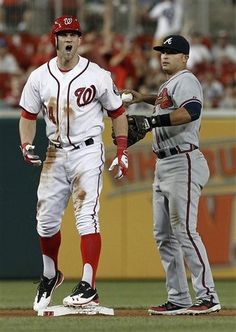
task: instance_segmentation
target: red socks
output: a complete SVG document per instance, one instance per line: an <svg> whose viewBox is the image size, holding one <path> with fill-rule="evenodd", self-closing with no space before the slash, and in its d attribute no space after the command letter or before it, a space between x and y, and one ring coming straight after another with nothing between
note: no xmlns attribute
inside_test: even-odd
<svg viewBox="0 0 236 332"><path fill-rule="evenodd" d="M94 289L97 268L100 255L101 247L101 237L100 233L90 234L81 236L81 242L80 246L83 263L83 276L82 280L89 282ZM54 266L56 271L58 268L58 255L61 242L61 235L60 231L51 237L39 237L41 250L43 256L44 266L44 275L50 278L55 275Z"/></svg>
<svg viewBox="0 0 236 332"><path fill-rule="evenodd" d="M91 286L94 288L96 274L101 248L101 237L100 233L93 233L95 234L90 234L81 236L81 253L83 262L83 266L85 266L85 264L89 264L92 268L92 272L91 281L92 279Z"/></svg>
<svg viewBox="0 0 236 332"><path fill-rule="evenodd" d="M39 237L41 250L42 254L49 257L54 261L55 268L57 271L58 267L58 255L59 249L61 242L61 235L60 231L51 237Z"/></svg>

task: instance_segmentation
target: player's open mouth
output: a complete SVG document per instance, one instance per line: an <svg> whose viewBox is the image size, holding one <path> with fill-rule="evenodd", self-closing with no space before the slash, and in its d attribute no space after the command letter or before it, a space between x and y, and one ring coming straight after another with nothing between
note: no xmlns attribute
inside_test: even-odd
<svg viewBox="0 0 236 332"><path fill-rule="evenodd" d="M65 48L67 52L71 52L72 48L72 46L71 45L67 45L66 48Z"/></svg>

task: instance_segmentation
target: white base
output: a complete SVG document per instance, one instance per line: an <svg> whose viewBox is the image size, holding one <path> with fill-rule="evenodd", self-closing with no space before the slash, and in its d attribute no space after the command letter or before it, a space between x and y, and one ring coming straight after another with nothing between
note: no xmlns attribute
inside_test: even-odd
<svg viewBox="0 0 236 332"><path fill-rule="evenodd" d="M80 315L78 314L85 315L95 315L99 314L104 315L114 315L114 309L110 308L108 308L96 305L90 305L78 307L66 307L62 305L58 305L56 306L52 306L45 309L41 310L38 311L38 316L54 316L75 315Z"/></svg>

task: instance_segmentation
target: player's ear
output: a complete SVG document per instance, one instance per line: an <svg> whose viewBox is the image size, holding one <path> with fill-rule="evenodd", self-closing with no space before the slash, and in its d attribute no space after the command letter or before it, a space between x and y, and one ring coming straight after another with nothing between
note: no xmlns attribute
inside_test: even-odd
<svg viewBox="0 0 236 332"><path fill-rule="evenodd" d="M80 36L79 35L78 41L78 45L80 45L82 41L82 37Z"/></svg>
<svg viewBox="0 0 236 332"><path fill-rule="evenodd" d="M58 50L58 35L55 35L55 37L54 44L57 50Z"/></svg>
<svg viewBox="0 0 236 332"><path fill-rule="evenodd" d="M189 55L184 54L184 61L186 64L189 58Z"/></svg>

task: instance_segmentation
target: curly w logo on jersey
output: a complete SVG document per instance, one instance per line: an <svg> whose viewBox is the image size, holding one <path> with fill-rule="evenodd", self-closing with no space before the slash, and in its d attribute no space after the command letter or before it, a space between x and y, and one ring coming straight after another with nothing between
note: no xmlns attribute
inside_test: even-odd
<svg viewBox="0 0 236 332"><path fill-rule="evenodd" d="M167 88L164 88L161 92L156 99L155 104L156 105L160 105L160 108L165 109L170 107L174 105L173 104L171 97L168 95L168 91Z"/></svg>
<svg viewBox="0 0 236 332"><path fill-rule="evenodd" d="M90 103L91 103L94 98L96 93L96 89L94 85L91 85L91 86L87 88L85 87L78 88L74 93L77 98L77 105L81 107L82 106L84 106Z"/></svg>

